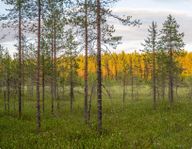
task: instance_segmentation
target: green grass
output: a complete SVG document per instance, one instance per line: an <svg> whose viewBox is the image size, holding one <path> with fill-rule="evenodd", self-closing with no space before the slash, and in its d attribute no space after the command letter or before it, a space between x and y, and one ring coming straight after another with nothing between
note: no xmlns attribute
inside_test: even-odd
<svg viewBox="0 0 192 149"><path fill-rule="evenodd" d="M42 126L40 134L36 134L35 115L36 115L35 108L35 101L28 101L26 98L23 115L21 120L18 120L16 112L12 111L9 113L3 113L3 103L1 99L0 104L0 148L3 149L146 149L150 148L155 149L190 149L192 146L192 101L184 99L182 99L175 101L174 106L170 107L166 102L160 102L156 111L152 110L152 104L148 96L141 98L142 96L138 100L132 101L130 99L126 99L126 103L123 107L121 98L119 93L119 99L115 97L111 100L105 97L103 103L103 132L101 136L96 132L97 120L96 102L94 98L92 113L91 114L91 124L88 126L84 124L83 115L83 100L82 96L78 95L74 104L74 109L73 114L69 112L69 101L60 101L60 109L53 115L50 113L49 98L46 102L46 109L45 114L42 114Z"/></svg>

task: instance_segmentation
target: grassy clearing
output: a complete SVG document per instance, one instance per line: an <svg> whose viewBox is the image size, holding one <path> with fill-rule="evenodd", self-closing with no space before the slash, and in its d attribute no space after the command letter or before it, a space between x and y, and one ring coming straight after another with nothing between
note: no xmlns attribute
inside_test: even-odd
<svg viewBox="0 0 192 149"><path fill-rule="evenodd" d="M119 92L119 98L117 98L118 92L116 92L117 95L111 100L106 96L103 102L103 134L98 136L96 129L96 120L97 116L96 105L96 100L93 101L93 107L91 115L91 124L88 126L85 125L83 119L83 97L78 95L74 104L74 109L73 114L69 112L69 101L60 101L60 109L53 115L50 114L49 98L46 103L46 112L42 116L42 129L40 133L36 135L35 126L35 101L25 101L25 105L22 119L18 120L13 110L9 114L3 112L3 104L1 99L0 106L1 104L0 113L0 148L3 149L68 149L113 149L145 149L149 148L160 149L190 149L192 146L192 101L182 99L176 101L173 107L171 107L165 102L161 101L157 110L155 112L152 108L152 103L147 96L138 100L132 101L127 99L126 103L123 107ZM113 87L115 92L116 88L117 87Z"/></svg>

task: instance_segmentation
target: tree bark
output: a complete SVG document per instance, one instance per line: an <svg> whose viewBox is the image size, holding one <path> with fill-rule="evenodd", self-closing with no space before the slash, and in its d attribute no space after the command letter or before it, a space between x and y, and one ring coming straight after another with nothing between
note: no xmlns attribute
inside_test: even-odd
<svg viewBox="0 0 192 149"><path fill-rule="evenodd" d="M156 108L156 96L157 98L156 91L156 54L154 46L153 49L153 70L152 74L153 80L153 98L154 106L153 104L155 110Z"/></svg>
<svg viewBox="0 0 192 149"><path fill-rule="evenodd" d="M130 70L131 84L131 98L133 101L134 97L134 85L133 87L134 83L133 72L133 61L131 56L130 58Z"/></svg>
<svg viewBox="0 0 192 149"><path fill-rule="evenodd" d="M53 115L54 111L54 73L53 75L54 71L54 41L53 32L53 28L52 26L52 30L51 43L51 56L52 66L51 81L51 112Z"/></svg>
<svg viewBox="0 0 192 149"><path fill-rule="evenodd" d="M43 114L45 110L45 106L44 108L45 104L44 102L45 100L45 70L44 66L45 68L44 59L45 61L44 56L44 52L42 55L42 108Z"/></svg>
<svg viewBox="0 0 192 149"><path fill-rule="evenodd" d="M97 23L97 94L98 110L98 129L99 133L101 133L102 127L102 79L101 62L101 7L100 0L97 0L97 21L96 19Z"/></svg>
<svg viewBox="0 0 192 149"><path fill-rule="evenodd" d="M10 64L8 64L7 77L7 109L9 113L10 111L10 69L9 71L10 67L9 69L10 65L9 67ZM10 62L9 61L9 63L10 63Z"/></svg>
<svg viewBox="0 0 192 149"><path fill-rule="evenodd" d="M88 16L87 18L88 12L88 4L87 0L85 0L85 7L84 5L85 9L85 61L84 76L84 84L85 82L84 91L84 115L85 123L89 122L88 121Z"/></svg>
<svg viewBox="0 0 192 149"><path fill-rule="evenodd" d="M123 74L124 72L123 77L123 106L125 104L126 90L126 72L124 70Z"/></svg>
<svg viewBox="0 0 192 149"><path fill-rule="evenodd" d="M19 118L21 118L22 112L22 56L21 58L22 54L22 48L21 50L22 46L21 44L22 38L22 32L21 25L22 21L21 10L21 1L19 4L19 48L18 46L19 54L19 71L18 86L18 104L19 108L18 106L19 114Z"/></svg>
<svg viewBox="0 0 192 149"><path fill-rule="evenodd" d="M74 94L73 78L73 63L72 52L71 50L70 63L70 111L73 112L73 108Z"/></svg>
<svg viewBox="0 0 192 149"><path fill-rule="evenodd" d="M172 48L170 48L169 53L169 58L170 60L169 67L170 65L169 70L169 98L170 104L173 104L174 97L173 92L174 92L173 79L173 67L172 69L173 65L173 53Z"/></svg>
<svg viewBox="0 0 192 149"><path fill-rule="evenodd" d="M36 115L37 121L36 125L38 133L39 131L41 126L40 119L40 49L41 33L41 4L40 0L38 0L38 42L37 57L37 83L36 81L37 85L36 83L37 87L36 85L37 89L37 106L36 104L37 112L37 117Z"/></svg>

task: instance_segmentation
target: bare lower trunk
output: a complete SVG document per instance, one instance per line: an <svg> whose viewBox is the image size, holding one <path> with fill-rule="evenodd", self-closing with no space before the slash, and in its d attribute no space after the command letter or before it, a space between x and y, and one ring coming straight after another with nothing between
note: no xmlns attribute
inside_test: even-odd
<svg viewBox="0 0 192 149"><path fill-rule="evenodd" d="M37 112L37 116L36 114L37 121L36 125L38 133L39 131L41 126L40 119L40 46L41 30L41 4L40 0L38 0L38 42L37 57L37 81L36 79L37 83L36 85L37 89L36 93L37 95L37 106L36 104Z"/></svg>
<svg viewBox="0 0 192 149"><path fill-rule="evenodd" d="M44 114L45 109L44 105L45 107L45 105L44 101L45 103L45 71L44 66L45 68L44 63L44 54L43 52L42 59L42 110Z"/></svg>
<svg viewBox="0 0 192 149"><path fill-rule="evenodd" d="M73 79L73 64L72 60L73 61L71 56L70 61L71 61L70 64L70 68L71 66L70 71L70 109L71 113L73 110L73 106L74 96L74 92Z"/></svg>
<svg viewBox="0 0 192 149"><path fill-rule="evenodd" d="M22 38L21 23L22 23L21 20L22 22L21 9L21 3L19 3L19 48L18 46L19 54L19 71L18 86L18 104L19 108L18 106L19 114L19 118L21 118L22 112L22 56L21 58L22 54L22 49L21 49L22 47L21 42Z"/></svg>
<svg viewBox="0 0 192 149"><path fill-rule="evenodd" d="M102 126L102 79L101 62L101 9L100 0L97 0L97 94L98 110L98 130L101 134Z"/></svg>
<svg viewBox="0 0 192 149"><path fill-rule="evenodd" d="M84 115L85 123L89 122L88 121L88 106L87 108L88 104L88 20L87 16L88 10L87 11L88 7L87 0L85 0L85 63L84 78L85 85L84 90L84 95L85 93L84 98Z"/></svg>
<svg viewBox="0 0 192 149"><path fill-rule="evenodd" d="M54 111L54 99L55 101L54 96L54 39L53 34L52 35L51 40L51 54L52 68L51 83L51 112L53 115ZM52 34L53 33L53 29L52 27Z"/></svg>
<svg viewBox="0 0 192 149"><path fill-rule="evenodd" d="M7 100L6 91L4 91L4 110L6 113L7 109Z"/></svg>
<svg viewBox="0 0 192 149"><path fill-rule="evenodd" d="M54 64L53 68L54 66L54 72L53 70L54 76L53 74L54 78L53 81L54 79L53 88L54 100L56 100L56 107L58 107L58 101L59 103L57 96L57 53L56 38L56 21L54 18L54 25L53 30L54 28L53 38L54 36L53 40L54 44L53 47L54 51L53 56L54 54L53 60L54 58L53 62Z"/></svg>
<svg viewBox="0 0 192 149"><path fill-rule="evenodd" d="M156 55L155 50L153 47L153 70L152 74L153 80L153 100L154 106L153 104L154 108L155 110L156 108L156 96L157 98L156 91L156 57L155 53Z"/></svg>
<svg viewBox="0 0 192 149"><path fill-rule="evenodd" d="M93 85L91 91L89 102L88 113L88 122L90 122L91 115L92 101L94 91L95 87L93 83Z"/></svg>
<svg viewBox="0 0 192 149"><path fill-rule="evenodd" d="M124 71L123 82L123 106L125 104L126 90L126 73Z"/></svg>
<svg viewBox="0 0 192 149"><path fill-rule="evenodd" d="M7 109L9 113L10 110L10 83L9 76L8 74L7 85Z"/></svg>
<svg viewBox="0 0 192 149"><path fill-rule="evenodd" d="M130 59L130 70L131 84L131 98L133 101L134 97L134 82L133 71L133 67L132 56Z"/></svg>
<svg viewBox="0 0 192 149"><path fill-rule="evenodd" d="M173 52L171 48L169 52L171 53L169 53L170 55L169 54L170 62L169 67L170 65L169 70L169 100L170 104L173 104L174 97L173 92L174 92L173 79L173 67L172 69L173 65Z"/></svg>

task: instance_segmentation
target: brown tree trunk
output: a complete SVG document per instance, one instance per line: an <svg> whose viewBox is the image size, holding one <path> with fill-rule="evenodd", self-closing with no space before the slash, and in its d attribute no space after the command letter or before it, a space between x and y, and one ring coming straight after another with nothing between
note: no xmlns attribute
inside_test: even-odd
<svg viewBox="0 0 192 149"><path fill-rule="evenodd" d="M8 67L8 71L7 71L7 110L8 110L8 112L10 111L10 72L9 72L10 71ZM9 67L9 66L8 66Z"/></svg>
<svg viewBox="0 0 192 149"><path fill-rule="evenodd" d="M170 60L169 67L170 65L169 70L169 100L170 104L173 104L174 97L173 92L174 92L173 89L174 91L173 80L173 67L172 69L173 65L173 53L172 48L170 48L169 55Z"/></svg>
<svg viewBox="0 0 192 149"><path fill-rule="evenodd" d="M71 51L70 64L70 109L71 113L73 110L73 106L74 96L74 92L73 79L73 64L72 53Z"/></svg>
<svg viewBox="0 0 192 149"><path fill-rule="evenodd" d="M165 80L162 76L161 88L162 92L162 97L164 101L165 98L165 93L166 89Z"/></svg>
<svg viewBox="0 0 192 149"><path fill-rule="evenodd" d="M87 18L88 12L88 4L87 0L85 0L85 7L84 5L85 9L85 61L84 80L85 84L84 91L85 96L84 94L84 115L85 123L89 122L88 121L88 16Z"/></svg>
<svg viewBox="0 0 192 149"><path fill-rule="evenodd" d="M133 61L131 56L130 58L130 70L131 84L131 98L133 101L134 97L134 83L133 70Z"/></svg>
<svg viewBox="0 0 192 149"><path fill-rule="evenodd" d="M54 72L53 70L54 75L52 76L54 76L53 81L54 79L53 87L54 91L53 89L54 99L57 100L56 106L58 107L58 103L57 92L57 58L56 53L57 55L56 47L57 49L56 44L56 21L54 18L54 34L53 32L54 36L53 34L54 39L53 37L54 46L53 44L54 48L53 46L54 51L53 56L54 54L53 60L54 58L53 62L54 60L53 64L54 66L53 65L54 68Z"/></svg>
<svg viewBox="0 0 192 149"><path fill-rule="evenodd" d="M90 98L89 101L88 114L88 122L90 122L91 115L92 101L93 96L95 87L95 85L93 83L91 90Z"/></svg>
<svg viewBox="0 0 192 149"><path fill-rule="evenodd" d="M153 48L153 70L152 74L153 80L153 98L154 106L153 104L155 110L156 108L156 96L157 98L156 91L156 55L154 47Z"/></svg>
<svg viewBox="0 0 192 149"><path fill-rule="evenodd" d="M36 114L37 121L36 126L37 124L37 131L39 132L41 126L40 119L40 49L41 33L41 4L40 0L38 0L38 42L37 57L37 79L36 77L37 81L36 79L37 83L36 81L37 85L36 83L37 91L36 90L37 94L36 92L37 96L37 106L36 104L37 112L37 116Z"/></svg>
<svg viewBox="0 0 192 149"><path fill-rule="evenodd" d="M54 41L53 32L53 28L52 26L52 30L51 45L51 56L52 66L51 81L51 112L53 115L54 111L54 99L55 101L54 96Z"/></svg>
<svg viewBox="0 0 192 149"><path fill-rule="evenodd" d="M97 21L96 19L97 23L97 91L98 113L98 130L101 134L102 126L102 79L101 62L101 7L100 0L97 0Z"/></svg>
<svg viewBox="0 0 192 149"><path fill-rule="evenodd" d="M4 110L6 113L7 109L7 98L6 91L3 92L4 94L3 98L4 96Z"/></svg>
<svg viewBox="0 0 192 149"><path fill-rule="evenodd" d="M124 70L123 79L123 106L125 104L126 90L126 72Z"/></svg>
<svg viewBox="0 0 192 149"><path fill-rule="evenodd" d="M22 78L21 82L21 86L22 96L24 100L25 96L24 98L25 92L25 82L24 78L25 80L24 75L24 45L25 47L24 43L22 47L21 50L21 64L22 62L21 66L22 64L21 70ZM22 107L24 110L24 101L23 99L22 102ZM23 36L22 38L24 38ZM24 42L24 40L22 41Z"/></svg>
<svg viewBox="0 0 192 149"><path fill-rule="evenodd" d="M45 106L44 108L45 104L44 102L45 100L45 70L44 66L45 68L44 63L44 59L45 61L44 57L44 53L43 52L42 59L42 108L43 114L45 110Z"/></svg>
<svg viewBox="0 0 192 149"><path fill-rule="evenodd" d="M18 104L19 108L18 106L19 114L19 118L21 118L22 112L22 48L21 50L22 46L21 44L22 38L22 32L21 25L22 21L21 10L21 1L19 4L19 48L18 46L19 54L19 71L18 86Z"/></svg>

